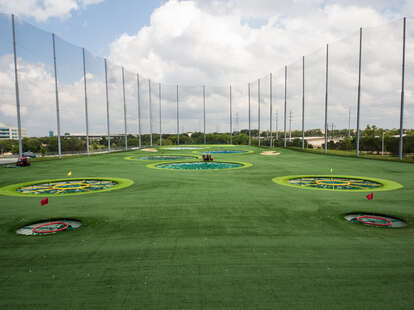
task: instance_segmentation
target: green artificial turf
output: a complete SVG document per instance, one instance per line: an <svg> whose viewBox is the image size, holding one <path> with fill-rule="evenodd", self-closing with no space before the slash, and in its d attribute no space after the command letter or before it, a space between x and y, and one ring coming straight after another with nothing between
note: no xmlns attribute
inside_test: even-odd
<svg viewBox="0 0 414 310"><path fill-rule="evenodd" d="M30 167L18 169L0 168L0 187L39 180L65 178L67 170L72 170L72 177L109 177L131 179L135 184L122 189L88 195L49 197L49 205L40 206L40 197L0 196L0 309L40 309L54 307L65 309L390 309L412 309L414 302L414 168L412 164L322 155L279 149L281 156L262 156L258 148L242 146L233 148L254 150L253 154L215 154L215 160L248 162L253 165L247 169L204 171L181 171L146 168L147 162L124 160L126 155L155 154L169 154L170 149L150 154L140 151L52 161L34 162ZM373 200L367 201L365 192L316 191L280 185L272 182L273 178L288 175L328 175L331 167L336 174L385 179L400 183L403 187L394 191L376 192ZM71 218L81 220L83 225L74 231L36 237L15 235L16 228L48 217L49 211L53 219ZM352 213L362 212L384 214L403 219L409 224L406 228L394 229L370 227L347 222L342 216ZM180 154L192 154L192 150L180 150Z"/></svg>

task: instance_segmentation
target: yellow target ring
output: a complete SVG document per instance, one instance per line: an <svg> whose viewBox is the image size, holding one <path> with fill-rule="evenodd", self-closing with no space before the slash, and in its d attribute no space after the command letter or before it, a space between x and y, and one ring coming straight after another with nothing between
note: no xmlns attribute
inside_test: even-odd
<svg viewBox="0 0 414 310"><path fill-rule="evenodd" d="M353 184L349 181L341 180L315 180L315 183L319 185L339 186L345 186Z"/></svg>
<svg viewBox="0 0 414 310"><path fill-rule="evenodd" d="M86 183L79 182L81 183L69 183L57 184L52 187L52 189L55 189L61 191L66 189L60 187L76 185L82 185L78 187L75 188L82 189L90 187L90 184Z"/></svg>

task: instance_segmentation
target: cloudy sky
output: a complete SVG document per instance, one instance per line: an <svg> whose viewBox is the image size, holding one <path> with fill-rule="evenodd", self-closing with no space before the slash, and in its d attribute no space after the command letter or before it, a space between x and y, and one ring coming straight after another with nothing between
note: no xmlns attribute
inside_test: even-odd
<svg viewBox="0 0 414 310"><path fill-rule="evenodd" d="M353 128L355 121L355 85L359 26L364 28L363 77L363 125L369 123L391 128L399 125L399 102L401 78L401 17L408 16L407 65L407 123L414 127L412 88L414 73L409 60L414 58L413 49L410 44L413 32L410 16L414 10L414 1L410 0L286 0L282 1L266 0L119 1L111 0L0 0L0 12L7 14L15 13L21 22L27 22L75 45L85 47L90 52L89 83L91 105L96 104L96 131L104 130L105 124L100 104L105 100L102 95L102 66L92 55L108 58L114 73L110 82L111 102L122 102L120 64L128 70L127 87L128 131L137 130L135 100L137 96L135 74L165 84L161 90L163 103L161 110L165 131L174 131L175 84L180 84L180 94L182 125L182 130L200 130L202 114L202 86L206 84L208 131L226 131L228 126L224 124L229 117L228 105L229 85L232 84L234 129L246 128L248 116L247 95L247 83L251 82L252 108L251 117L257 129L260 115L262 129L270 128L270 73L273 73L273 112L278 111L280 129L282 125L283 65L288 64L288 110L293 112L293 128L300 128L301 78L301 57L305 54L306 76L307 128L323 128L324 72L325 44L330 44L330 105L328 121L338 128L347 127L349 109ZM22 103L28 126L33 128L37 135L45 131L45 125L37 125L43 111L53 109L53 72L50 59L50 39L46 33L29 36L30 31L22 26L17 31L21 61L22 97L39 106L37 117ZM64 117L69 125L67 131L83 131L82 119L72 120L83 111L82 68L74 48L62 41L57 47L58 67ZM13 88L9 78L12 74L9 54L2 50L0 81L4 86L3 93L10 101L2 101L0 108L0 122L13 123ZM114 132L122 131L122 105L118 104L113 114ZM146 119L152 114L152 127L158 129L160 106L154 106L152 111L142 109ZM258 78L261 78L261 112L258 111ZM152 86L153 100L158 100L158 86ZM148 93L149 86L143 82L141 88ZM37 88L38 96L32 96L33 88ZM10 31L4 26L2 32ZM142 124L146 129L150 124Z"/></svg>

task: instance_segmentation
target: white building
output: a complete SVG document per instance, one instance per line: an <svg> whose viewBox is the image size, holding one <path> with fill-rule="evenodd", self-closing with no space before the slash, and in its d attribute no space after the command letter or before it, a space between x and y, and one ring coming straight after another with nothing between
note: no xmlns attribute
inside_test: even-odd
<svg viewBox="0 0 414 310"><path fill-rule="evenodd" d="M11 127L0 123L0 139L10 139L17 140L18 138L18 128L14 127ZM22 128L22 137L25 137L26 135L26 129Z"/></svg>

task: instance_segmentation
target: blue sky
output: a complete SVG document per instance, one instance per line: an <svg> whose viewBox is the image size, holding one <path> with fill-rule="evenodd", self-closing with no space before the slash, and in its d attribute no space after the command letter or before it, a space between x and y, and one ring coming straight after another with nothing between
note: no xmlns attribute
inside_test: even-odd
<svg viewBox="0 0 414 310"><path fill-rule="evenodd" d="M92 52L103 57L109 55L109 45L123 33L134 34L141 28L150 24L150 16L154 9L160 6L163 1L157 0L147 0L143 1L131 0L106 0L99 3L90 5L83 9L72 11L70 17L52 17L45 21L37 21L34 17L28 16L23 16L24 20L31 23L44 30L55 33L62 38L69 42L82 47L86 47Z"/></svg>

